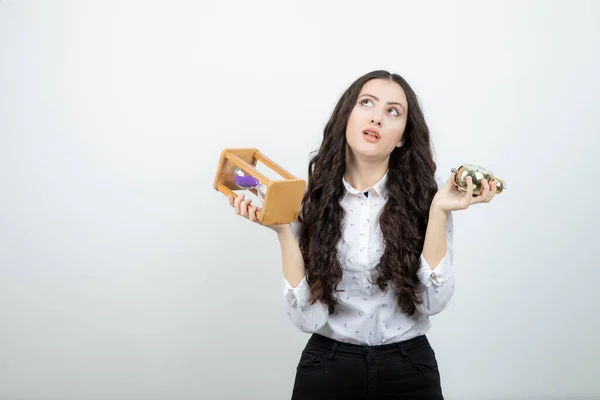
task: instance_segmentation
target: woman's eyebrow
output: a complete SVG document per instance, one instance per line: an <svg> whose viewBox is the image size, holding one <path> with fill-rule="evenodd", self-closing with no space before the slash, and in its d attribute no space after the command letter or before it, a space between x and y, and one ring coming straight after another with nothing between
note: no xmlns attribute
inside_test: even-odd
<svg viewBox="0 0 600 400"><path fill-rule="evenodd" d="M396 102L389 102L386 104L391 105L399 105L405 112L405 110L404 106L400 103ZM380 99L373 95L365 93L366 94L361 95L361 97L363 96L367 96L371 97L377 101Z"/></svg>

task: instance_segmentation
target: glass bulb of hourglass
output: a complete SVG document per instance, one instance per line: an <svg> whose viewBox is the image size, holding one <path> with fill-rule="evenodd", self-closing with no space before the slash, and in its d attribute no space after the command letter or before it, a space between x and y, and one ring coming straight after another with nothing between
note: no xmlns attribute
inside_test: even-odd
<svg viewBox="0 0 600 400"><path fill-rule="evenodd" d="M263 201L266 194L267 187L258 180L251 175L245 173L241 168L237 167L233 172L234 178L234 183L241 189L249 190L250 189L256 189L259 198Z"/></svg>

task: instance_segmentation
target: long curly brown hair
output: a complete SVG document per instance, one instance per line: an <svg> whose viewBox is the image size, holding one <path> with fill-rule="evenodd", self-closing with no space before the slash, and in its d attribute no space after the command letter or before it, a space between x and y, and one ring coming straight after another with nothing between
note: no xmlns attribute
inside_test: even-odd
<svg viewBox="0 0 600 400"><path fill-rule="evenodd" d="M342 237L342 222L344 215L340 202L344 194L343 178L346 166L346 129L348 118L355 105L363 85L371 79L387 79L398 83L404 90L408 103L408 112L402 147L395 148L390 156L387 183L389 198L385 205L380 218L380 224L385 250L377 267L378 277L374 283L382 290L386 290L389 281L393 281L398 291L397 304L403 312L412 315L421 301L417 292L419 259L423 247L431 202L438 189L434 176L436 169L431 147L429 130L420 107L417 96L407 82L401 76L380 70L365 74L350 85L340 98L324 130L322 143L309 163L307 190L303 198L300 221L299 244L304 260L311 293L311 303L319 300L329 306L329 311L333 312L336 301L332 294L342 278L342 267L339 260L337 245Z"/></svg>

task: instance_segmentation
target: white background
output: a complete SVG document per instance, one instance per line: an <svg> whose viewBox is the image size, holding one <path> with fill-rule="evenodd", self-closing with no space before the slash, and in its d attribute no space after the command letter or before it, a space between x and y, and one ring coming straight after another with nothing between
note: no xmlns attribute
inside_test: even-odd
<svg viewBox="0 0 600 400"><path fill-rule="evenodd" d="M274 233L234 215L224 196L212 188L220 151L227 147L256 147L297 176L306 179L310 151L317 150L325 124L340 95L358 76L375 69L386 69L404 76L419 96L432 133L439 175L445 178L453 167L472 162L492 169L510 188L490 203L455 214L455 242L459 278L452 306L434 318L429 337L438 357L446 399L531 399L600 397L600 313L598 283L600 115L600 3L591 1L425 1L250 1L196 2L170 1L85 2L0 1L0 399L286 399L291 392L297 361L309 336L295 329L282 310L280 250Z"/></svg>

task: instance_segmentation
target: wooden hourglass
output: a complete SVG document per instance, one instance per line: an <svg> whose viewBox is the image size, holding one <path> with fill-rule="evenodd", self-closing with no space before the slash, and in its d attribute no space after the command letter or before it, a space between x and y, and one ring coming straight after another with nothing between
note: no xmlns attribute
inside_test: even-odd
<svg viewBox="0 0 600 400"><path fill-rule="evenodd" d="M232 195L235 199L238 195L233 190L248 190L259 197L263 202L262 208L257 214L257 218L262 225L289 223L295 221L298 217L306 185L305 181L297 178L267 157L255 148L229 148L222 150L213 188L227 196ZM271 180L256 169L256 165L259 161L281 176L282 180Z"/></svg>

